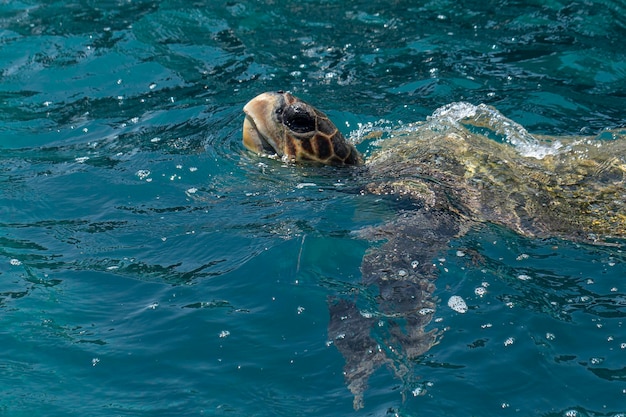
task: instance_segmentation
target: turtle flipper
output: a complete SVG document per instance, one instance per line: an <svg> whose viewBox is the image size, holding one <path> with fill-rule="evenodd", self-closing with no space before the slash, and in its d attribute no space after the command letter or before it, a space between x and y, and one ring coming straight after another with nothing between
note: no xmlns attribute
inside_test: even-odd
<svg viewBox="0 0 626 417"><path fill-rule="evenodd" d="M435 309L435 302L432 296L437 270L431 261L448 246L449 240L463 232L463 223L457 215L449 212L419 210L400 214L397 219L380 227L368 229L362 232L362 236L371 240L387 240L381 245L367 252L362 262L362 281L365 286L377 288L378 292L372 311L365 312L360 310L355 301L342 299L333 301L330 307L329 335L346 360L344 374L348 387L355 397L354 402L355 409L363 407L363 396L369 377L383 364L388 365L397 377L406 382L412 378L410 361L425 352L437 342L436 330L425 331L425 327L429 324Z"/></svg>
<svg viewBox="0 0 626 417"><path fill-rule="evenodd" d="M359 310L354 302L343 299L331 301L330 310L329 334L330 338L341 353L345 359L344 374L349 389L354 396L353 408L358 409L363 408L363 394L367 387L367 382L371 374L383 364L387 358L377 342L372 336L371 331L376 321L372 318L364 316Z"/></svg>

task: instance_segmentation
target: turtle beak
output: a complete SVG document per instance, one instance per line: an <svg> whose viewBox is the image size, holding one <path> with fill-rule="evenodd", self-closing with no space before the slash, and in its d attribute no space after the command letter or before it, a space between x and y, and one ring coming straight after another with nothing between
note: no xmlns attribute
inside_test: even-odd
<svg viewBox="0 0 626 417"><path fill-rule="evenodd" d="M243 143L246 148L257 153L282 156L284 147L283 132L281 125L275 118L276 110L284 104L283 95L279 93L263 93L254 98L245 105L243 110L246 115L243 126Z"/></svg>

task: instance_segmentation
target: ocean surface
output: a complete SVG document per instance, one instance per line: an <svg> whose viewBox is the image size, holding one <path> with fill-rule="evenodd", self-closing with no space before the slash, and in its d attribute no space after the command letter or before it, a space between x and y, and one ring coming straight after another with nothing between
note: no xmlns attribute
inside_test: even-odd
<svg viewBox="0 0 626 417"><path fill-rule="evenodd" d="M436 293L440 301L430 328L439 330L439 343L411 364L410 385L383 367L371 377L362 410L355 411L343 375L344 360L328 336L328 299L348 294L360 280L360 261L372 243L359 238L358 231L392 219L394 209L350 191L350 169L287 165L248 153L241 145L242 106L261 91L285 89L326 111L347 137L423 120L450 102L487 103L534 135L597 135L626 124L626 4L622 1L340 1L18 1L0 1L0 416L626 416L626 257L622 248L523 238L505 229L487 226L456 240L434 261L440 270ZM462 315L445 305L452 294L464 298L470 310ZM367 140L358 149L368 152Z"/></svg>

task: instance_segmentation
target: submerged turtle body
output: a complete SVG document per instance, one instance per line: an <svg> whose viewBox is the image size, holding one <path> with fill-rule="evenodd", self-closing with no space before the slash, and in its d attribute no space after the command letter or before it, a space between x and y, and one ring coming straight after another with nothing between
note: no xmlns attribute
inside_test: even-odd
<svg viewBox="0 0 626 417"><path fill-rule="evenodd" d="M498 136L516 124L487 106L477 106L469 116L449 117L449 108L445 108L424 123L410 125L382 141L358 172L363 178L364 192L409 200L411 209L400 209L395 219L383 225L361 231L360 236L385 243L366 252L361 267L363 284L378 290L374 311L364 309L362 298L330 301L329 336L347 361L344 370L348 387L354 395L354 408L361 408L369 376L385 363L404 381L410 380L409 360L427 351L437 340L435 333L424 330L431 320L436 304L432 297L437 271L431 261L448 247L449 241L484 223L498 224L528 237L557 237L581 242L606 243L626 237L626 140L623 134L613 133L612 140L595 140L587 138L548 138L541 142L534 138L516 137L526 132L520 127L510 140L544 150L541 158L525 155L509 143L499 142L487 136ZM290 161L314 161L339 165L361 165L363 161L352 144L348 143L324 114L289 93L263 93L245 106L244 145L253 151L278 155Z"/></svg>

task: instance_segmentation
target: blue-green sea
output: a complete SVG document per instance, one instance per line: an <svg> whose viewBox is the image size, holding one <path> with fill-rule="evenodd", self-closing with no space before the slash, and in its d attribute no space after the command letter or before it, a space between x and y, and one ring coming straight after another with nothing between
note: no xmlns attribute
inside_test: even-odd
<svg viewBox="0 0 626 417"><path fill-rule="evenodd" d="M452 102L486 103L538 136L594 135L626 125L626 4L621 0L344 1L322 0L150 1L146 0L0 1L0 416L626 416L626 257L621 246L590 246L554 239L531 239L488 225L456 240L436 259L438 307L428 329L439 329L439 343L410 364L410 373L404 382L383 366L370 378L363 409L356 411L343 374L344 359L328 337L329 299L347 296L360 281L360 262L372 243L360 238L358 231L393 219L394 207L351 191L351 169L286 164L251 154L241 144L244 103L263 91L287 90L324 110L348 138L367 126L388 128L427 119L435 110ZM451 294L463 297L470 310L461 315L445 305ZM370 143L365 141L358 148L367 154Z"/></svg>

